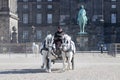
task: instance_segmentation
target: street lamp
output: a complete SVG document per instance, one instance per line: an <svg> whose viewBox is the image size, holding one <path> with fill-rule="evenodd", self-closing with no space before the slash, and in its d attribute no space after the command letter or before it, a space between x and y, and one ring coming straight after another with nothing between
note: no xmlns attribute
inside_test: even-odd
<svg viewBox="0 0 120 80"><path fill-rule="evenodd" d="M104 3L103 0L101 2L101 17L100 22L104 23L102 22L104 22L104 18L103 9L104 5L102 4Z"/></svg>
<svg viewBox="0 0 120 80"><path fill-rule="evenodd" d="M101 33L101 43L105 42L104 41L103 38L104 40L103 36L104 38L104 19L103 6L104 6L103 3L104 3L103 0L101 2L101 17L100 22L102 26L101 29L102 30Z"/></svg>
<svg viewBox="0 0 120 80"><path fill-rule="evenodd" d="M35 40L35 28L36 27L32 26L32 42L36 41Z"/></svg>
<svg viewBox="0 0 120 80"><path fill-rule="evenodd" d="M69 13L70 18L69 23L71 27L71 0L69 2L69 9L70 15Z"/></svg>
<svg viewBox="0 0 120 80"><path fill-rule="evenodd" d="M103 8L104 4L103 6L103 0L101 0L101 18L98 20L99 28L100 26L99 30L100 28L100 33L97 35L99 36L98 41L99 39L98 43L99 47L102 45L104 45L104 17Z"/></svg>

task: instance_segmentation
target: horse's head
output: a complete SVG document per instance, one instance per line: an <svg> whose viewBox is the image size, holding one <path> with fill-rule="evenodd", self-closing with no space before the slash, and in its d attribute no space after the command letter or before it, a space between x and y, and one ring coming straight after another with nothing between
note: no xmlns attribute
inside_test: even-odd
<svg viewBox="0 0 120 80"><path fill-rule="evenodd" d="M50 33L49 36L48 34L46 38L45 41L46 39L45 45L46 43L46 48L51 49L52 49L53 43L53 37Z"/></svg>
<svg viewBox="0 0 120 80"><path fill-rule="evenodd" d="M32 44L34 47L35 43L35 42L33 42Z"/></svg>
<svg viewBox="0 0 120 80"><path fill-rule="evenodd" d="M62 40L62 45L61 46L63 51L68 51L70 49L70 45L71 37L66 34L64 34Z"/></svg>

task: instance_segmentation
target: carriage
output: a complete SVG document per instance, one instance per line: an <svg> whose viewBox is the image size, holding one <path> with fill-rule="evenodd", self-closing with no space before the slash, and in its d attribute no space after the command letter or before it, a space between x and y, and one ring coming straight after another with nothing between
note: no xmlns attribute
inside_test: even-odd
<svg viewBox="0 0 120 80"><path fill-rule="evenodd" d="M67 69L69 70L71 67L73 71L74 69L74 57L75 51L76 51L74 42L70 39L72 38L66 34L65 33L62 39L62 43L59 47L55 48L55 44L53 44L53 41L54 37L50 34L48 35L47 35L46 39L44 40L46 40L44 44L45 44L46 48L41 51L43 52L41 52L43 56L43 62L42 69L43 67L49 72L51 72L51 63L54 63L52 64L57 63L59 63L57 62L63 63L63 70L65 70L65 64L67 61L68 64Z"/></svg>

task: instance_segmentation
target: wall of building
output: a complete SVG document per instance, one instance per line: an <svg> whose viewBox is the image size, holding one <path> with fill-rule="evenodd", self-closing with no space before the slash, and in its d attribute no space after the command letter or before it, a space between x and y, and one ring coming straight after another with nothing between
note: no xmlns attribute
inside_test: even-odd
<svg viewBox="0 0 120 80"><path fill-rule="evenodd" d="M3 43L10 43L10 37L9 24L9 16L4 15L0 15L0 42Z"/></svg>
<svg viewBox="0 0 120 80"><path fill-rule="evenodd" d="M89 46L91 50L95 50L98 49L100 44L101 44L112 43L106 40L111 40L112 42L111 37L114 34L111 34L112 30L113 23L111 26L111 13L112 11L116 11L117 13L117 22L118 23L114 24L115 28L116 31L117 29L117 41L120 41L119 38L120 37L119 34L120 27L119 26L120 17L119 16L120 12L118 6L120 5L120 1L113 2L110 0L98 0L100 1L94 0L85 0L81 1L73 0L56 0L58 1L53 0L53 2L49 2L46 0L41 1L43 2L38 2L34 0L27 1L29 2L23 2L22 0L18 0L18 15L20 19L19 22L19 42L23 42L22 38L23 34L23 31L26 30L29 32L29 36L27 41L29 42L31 38L31 28L33 24L36 28L36 30L40 30L42 31L42 35L41 39L35 41L43 41L43 40L47 34L47 32L51 32L53 34L58 26L62 26L65 32L72 36L73 40L76 41L76 35L78 31L79 33L79 27L77 24L77 16L79 9L81 5L84 5L87 13L88 21L87 25L86 26L86 30L89 35ZM52 13L54 14L53 19L53 23L51 24L47 24L47 13ZM22 17L24 13L28 13L29 15L29 20L28 24L23 24ZM36 24L36 13L42 13L42 24ZM111 7L112 4L116 4L116 6L117 6L115 10L112 10ZM53 6L53 8L49 10L47 7L48 4L52 4ZM35 6L38 4L42 5L42 7L41 9L37 9ZM28 5L28 9L23 9L23 5L26 4ZM104 19L104 22L99 21L103 18ZM106 33L107 31L109 36L106 35ZM103 14L103 17L102 16Z"/></svg>
<svg viewBox="0 0 120 80"><path fill-rule="evenodd" d="M47 34L49 32L53 32L51 33L55 32L57 27L58 27L59 23L60 16L59 18L60 12L59 8L60 4L59 6L59 1L55 1L51 2L45 1L38 2L34 0L28 0L28 2L26 2L18 0L18 10L19 24L18 22L19 30L19 40L20 44L22 42L31 42L32 30L32 26L34 26L36 30L37 31L41 31L41 39L37 39L36 34L37 34L35 31L35 40L36 42L40 41L44 41L43 40ZM53 14L52 24L48 24L47 21L47 15L48 13ZM39 13L42 14L42 20L41 22L43 23L38 24L36 20L36 16L37 17L36 15ZM28 14L28 23L24 24L23 21L23 14ZM26 31L28 32L28 36L26 40L23 40L23 32ZM48 9L48 5L52 5L52 8L50 9ZM38 10L37 5L41 5L41 8L39 9ZM24 8L23 6L25 5L29 7L28 8Z"/></svg>
<svg viewBox="0 0 120 80"><path fill-rule="evenodd" d="M17 41L14 42L18 43L18 19L17 18L15 19L11 17L10 19L10 23L9 28L10 26L10 30L11 36L12 34L14 31L13 32L13 27L17 30L15 32L17 33L16 38ZM13 40L12 36L11 39L12 40Z"/></svg>
<svg viewBox="0 0 120 80"><path fill-rule="evenodd" d="M18 19L16 11L17 11L17 5L16 7L17 3L17 0L11 0L13 1L9 0L0 0L0 29L1 27L0 32L0 42L5 43L10 43L11 41L12 27L15 26L18 32Z"/></svg>
<svg viewBox="0 0 120 80"><path fill-rule="evenodd" d="M8 0L9 2L8 1L9 5L8 4L10 12L15 13L13 14L17 14L17 0Z"/></svg>

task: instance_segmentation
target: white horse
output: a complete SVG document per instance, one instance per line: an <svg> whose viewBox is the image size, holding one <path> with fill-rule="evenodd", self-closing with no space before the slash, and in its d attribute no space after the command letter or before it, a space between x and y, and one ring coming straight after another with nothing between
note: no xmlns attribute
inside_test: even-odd
<svg viewBox="0 0 120 80"><path fill-rule="evenodd" d="M68 64L67 66L67 69L70 70L71 68L71 62L74 55L76 51L75 45L73 41L72 42L71 37L66 34L63 35L63 36L61 48L62 52L63 64L63 72L66 68L66 64L65 66L66 60Z"/></svg>
<svg viewBox="0 0 120 80"><path fill-rule="evenodd" d="M51 56L54 55L53 51L52 47L53 49L53 36L50 34L49 33L45 39L45 41L43 45L44 45L44 47L41 53L42 53L43 57L43 64L42 68L46 68L44 69L48 72L51 72Z"/></svg>
<svg viewBox="0 0 120 80"><path fill-rule="evenodd" d="M39 45L34 42L32 44L32 50L33 54L35 54L36 57L39 53Z"/></svg>

